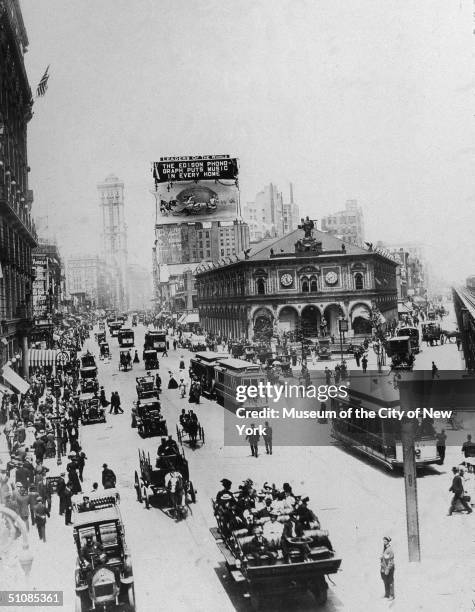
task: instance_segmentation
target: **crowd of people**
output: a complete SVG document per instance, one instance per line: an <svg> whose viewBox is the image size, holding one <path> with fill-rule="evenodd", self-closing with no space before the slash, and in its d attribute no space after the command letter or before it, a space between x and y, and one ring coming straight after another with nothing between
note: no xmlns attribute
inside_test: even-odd
<svg viewBox="0 0 475 612"><path fill-rule="evenodd" d="M334 551L326 531L322 530L318 518L308 506L309 498L294 494L290 483L283 483L281 488L265 482L262 487L256 487L251 479L245 480L238 488L237 492L232 492L232 482L225 478L221 480L222 488L217 494L214 505L216 518L222 534L227 541L233 539L235 545L239 546L244 536L253 536L251 540L246 540L246 556L257 563L272 563L279 558L289 561L307 558L314 546L325 547L330 551Z"/></svg>

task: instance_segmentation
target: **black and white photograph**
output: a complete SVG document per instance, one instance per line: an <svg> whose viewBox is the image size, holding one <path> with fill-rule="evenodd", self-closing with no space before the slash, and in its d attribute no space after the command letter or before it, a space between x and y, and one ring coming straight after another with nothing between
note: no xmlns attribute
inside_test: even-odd
<svg viewBox="0 0 475 612"><path fill-rule="evenodd" d="M116 612L475 612L475 279L475 75L475 0L0 0L0 608L13 611Z"/></svg>

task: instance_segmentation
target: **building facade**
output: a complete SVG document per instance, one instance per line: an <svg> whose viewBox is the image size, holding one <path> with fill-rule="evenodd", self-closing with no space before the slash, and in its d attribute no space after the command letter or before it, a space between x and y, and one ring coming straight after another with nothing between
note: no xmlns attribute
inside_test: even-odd
<svg viewBox="0 0 475 612"><path fill-rule="evenodd" d="M119 311L124 311L128 309L127 275L127 234L124 213L124 183L111 173L103 182L97 185L102 215L102 238L103 258L111 273L113 281L111 298L113 302L109 305Z"/></svg>
<svg viewBox="0 0 475 612"><path fill-rule="evenodd" d="M349 336L370 334L375 315L380 323L397 320L396 262L381 253L346 243L326 233L307 229L303 238L300 229L263 247L255 246L245 259L216 267L201 265L196 274L200 324L206 331L231 337L251 339L264 328L270 328L276 333L301 330L309 337L320 335L324 323L326 332L338 338L339 320L341 316L349 322Z"/></svg>
<svg viewBox="0 0 475 612"><path fill-rule="evenodd" d="M161 305L160 310L170 310L177 313L196 309L196 290L193 272L199 263L204 261L211 262L216 262L223 257L235 257L241 252L249 248L249 229L248 224L238 220L232 221L220 221L181 223L157 225L156 230L156 240L154 248L154 297L157 305Z"/></svg>
<svg viewBox="0 0 475 612"><path fill-rule="evenodd" d="M34 272L33 291L33 328L31 334L31 341L43 341L50 342L52 338L53 328L61 314L63 279L63 269L60 255L57 246L53 244L43 243L41 242L33 251L33 268Z"/></svg>
<svg viewBox="0 0 475 612"><path fill-rule="evenodd" d="M0 107L0 337L0 367L8 363L25 376L27 375L27 349L32 317L32 251L37 245L36 231L30 213L34 196L28 187L27 126L32 116L32 96L24 65L24 54L27 50L28 41L18 0L0 0Z"/></svg>
<svg viewBox="0 0 475 612"><path fill-rule="evenodd" d="M66 288L69 297L74 300L76 304L87 305L91 307L105 309L110 308L113 301L113 292L116 286L110 270L105 261L96 256L87 256L75 257L68 260L66 272Z"/></svg>
<svg viewBox="0 0 475 612"><path fill-rule="evenodd" d="M321 223L321 229L349 243L360 245L364 244L364 221L363 212L360 206L358 206L357 200L348 200L345 205L345 209L334 213L322 218Z"/></svg>
<svg viewBox="0 0 475 612"><path fill-rule="evenodd" d="M256 194L254 202L247 202L243 209L243 217L249 226L250 236L251 242L258 242L267 238L281 237L297 228L299 221L299 210L294 201L292 182L290 185L290 198L288 203L284 203L283 195L273 183L265 186L263 190Z"/></svg>

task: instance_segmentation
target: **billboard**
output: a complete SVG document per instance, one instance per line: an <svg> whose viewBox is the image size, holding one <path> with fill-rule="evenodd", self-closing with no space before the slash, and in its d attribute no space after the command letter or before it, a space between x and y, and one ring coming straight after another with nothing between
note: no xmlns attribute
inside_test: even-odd
<svg viewBox="0 0 475 612"><path fill-rule="evenodd" d="M240 216L239 207L238 168L236 159L222 156L195 158L161 158L162 161L153 163L153 172L157 197L157 225L164 224L212 221L232 221Z"/></svg>

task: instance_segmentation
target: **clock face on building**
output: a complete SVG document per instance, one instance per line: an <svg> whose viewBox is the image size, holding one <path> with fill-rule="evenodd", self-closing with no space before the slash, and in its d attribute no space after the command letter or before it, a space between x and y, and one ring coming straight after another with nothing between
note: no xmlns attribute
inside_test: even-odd
<svg viewBox="0 0 475 612"><path fill-rule="evenodd" d="M325 282L330 285L335 285L338 281L338 277L337 273L333 271L329 271L325 276Z"/></svg>
<svg viewBox="0 0 475 612"><path fill-rule="evenodd" d="M285 273L281 275L280 281L282 286L285 287L290 287L293 283L293 279L292 275L288 273Z"/></svg>

